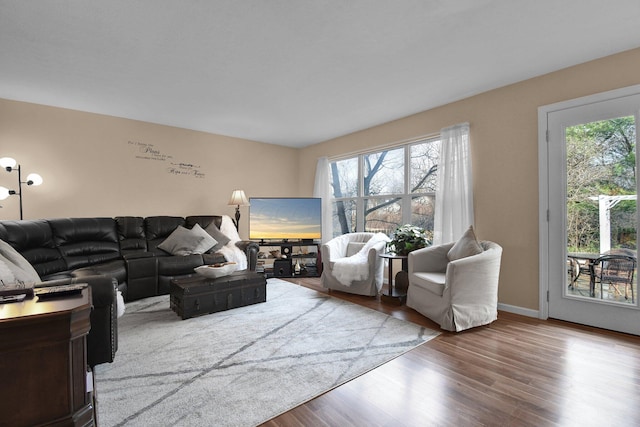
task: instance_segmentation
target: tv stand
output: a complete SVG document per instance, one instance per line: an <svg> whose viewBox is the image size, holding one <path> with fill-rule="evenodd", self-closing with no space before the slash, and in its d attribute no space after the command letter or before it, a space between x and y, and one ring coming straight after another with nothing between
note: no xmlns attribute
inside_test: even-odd
<svg viewBox="0 0 640 427"><path fill-rule="evenodd" d="M268 277L281 277L285 278L298 277L319 277L322 272L322 266L320 250L320 243L312 240L303 240L295 241L286 239L275 241L266 241L262 239L258 244L261 248L268 248L264 251L260 250L266 256L258 259L258 270L263 270ZM279 250L282 258L275 258L269 253L274 250Z"/></svg>

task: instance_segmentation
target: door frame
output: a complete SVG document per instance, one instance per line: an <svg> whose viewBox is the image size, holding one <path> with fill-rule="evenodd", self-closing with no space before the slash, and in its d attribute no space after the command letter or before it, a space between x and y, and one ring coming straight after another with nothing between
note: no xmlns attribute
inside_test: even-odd
<svg viewBox="0 0 640 427"><path fill-rule="evenodd" d="M549 145L548 118L549 114L563 110L600 102L622 97L640 94L640 84L608 91L538 107L538 153L539 219L539 305L538 318L547 320L549 316L549 293L550 289L549 250L550 246L549 227L550 204L549 199L550 195L549 168Z"/></svg>

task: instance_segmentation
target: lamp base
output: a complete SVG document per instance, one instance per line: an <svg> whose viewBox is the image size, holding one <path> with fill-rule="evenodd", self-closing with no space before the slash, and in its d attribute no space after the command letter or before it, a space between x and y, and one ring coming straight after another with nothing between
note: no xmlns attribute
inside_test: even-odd
<svg viewBox="0 0 640 427"><path fill-rule="evenodd" d="M234 225L235 225L237 230L239 231L239 227L240 213L239 206L237 206L236 209Z"/></svg>

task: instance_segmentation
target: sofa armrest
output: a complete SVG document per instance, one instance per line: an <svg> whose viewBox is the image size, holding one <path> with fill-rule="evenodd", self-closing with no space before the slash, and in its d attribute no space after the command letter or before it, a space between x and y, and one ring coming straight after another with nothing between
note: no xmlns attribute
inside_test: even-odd
<svg viewBox="0 0 640 427"><path fill-rule="evenodd" d="M117 301L116 292L117 282L113 277L103 276L91 276L68 278L42 282L36 285L37 287L50 286L56 286L79 283L86 283L91 287L92 307L90 318L91 328L87 337L87 363L92 367L99 364L113 361L118 347L117 314Z"/></svg>
<svg viewBox="0 0 640 427"><path fill-rule="evenodd" d="M259 244L256 242L245 240L235 242L237 247L241 249L246 254L247 258L247 266L248 270L252 271L256 270L257 263L258 253L260 249Z"/></svg>
<svg viewBox="0 0 640 427"><path fill-rule="evenodd" d="M117 284L117 281L113 278L106 275L92 275L90 276L84 276L51 280L38 283L34 286L37 288L42 287L59 286L73 284L86 283L91 287L92 295L92 303L95 308L107 307L115 303L115 293L116 289L114 283Z"/></svg>

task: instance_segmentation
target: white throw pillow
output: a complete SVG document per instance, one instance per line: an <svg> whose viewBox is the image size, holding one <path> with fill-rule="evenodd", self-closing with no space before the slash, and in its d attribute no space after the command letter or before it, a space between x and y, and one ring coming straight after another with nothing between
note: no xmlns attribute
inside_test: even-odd
<svg viewBox="0 0 640 427"><path fill-rule="evenodd" d="M449 261L452 261L474 255L479 254L483 252L483 248L477 240L475 233L472 226L470 226L460 239L452 247L447 254Z"/></svg>

